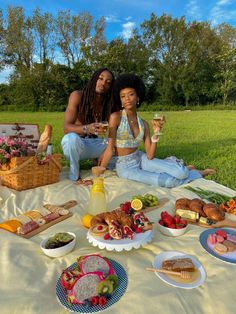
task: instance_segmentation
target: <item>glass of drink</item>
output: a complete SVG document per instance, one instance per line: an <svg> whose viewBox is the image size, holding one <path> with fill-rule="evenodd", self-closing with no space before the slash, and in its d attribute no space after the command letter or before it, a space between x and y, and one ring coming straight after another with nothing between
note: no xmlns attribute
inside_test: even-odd
<svg viewBox="0 0 236 314"><path fill-rule="evenodd" d="M162 115L158 113L154 113L153 116L153 120L155 125L159 126L161 128L162 126L160 122L161 121L163 121L163 115ZM157 135L161 135L163 134L159 131Z"/></svg>
<svg viewBox="0 0 236 314"><path fill-rule="evenodd" d="M97 129L98 131L98 135L105 140L102 141L105 143L107 143L108 132L108 128L109 124L108 121L101 121L101 123L100 121Z"/></svg>

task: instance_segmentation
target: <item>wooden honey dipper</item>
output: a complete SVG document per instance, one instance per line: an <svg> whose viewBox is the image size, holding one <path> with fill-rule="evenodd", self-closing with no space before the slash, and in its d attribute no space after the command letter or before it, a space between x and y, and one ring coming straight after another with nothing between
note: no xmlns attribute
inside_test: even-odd
<svg viewBox="0 0 236 314"><path fill-rule="evenodd" d="M146 268L147 271L156 272L167 274L179 276L184 279L190 279L190 272L186 271L182 271L178 272L166 270L164 269L150 268Z"/></svg>

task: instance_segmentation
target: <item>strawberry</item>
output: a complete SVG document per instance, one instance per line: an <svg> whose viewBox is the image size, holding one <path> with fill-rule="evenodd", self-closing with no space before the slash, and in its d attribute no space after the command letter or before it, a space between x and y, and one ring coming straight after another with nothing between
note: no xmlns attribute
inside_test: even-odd
<svg viewBox="0 0 236 314"><path fill-rule="evenodd" d="M165 216L163 219L164 223L167 225L173 224L174 222L174 218L173 220L172 216Z"/></svg>
<svg viewBox="0 0 236 314"><path fill-rule="evenodd" d="M168 225L168 228L175 229L176 229L176 225L173 223L172 223Z"/></svg>
<svg viewBox="0 0 236 314"><path fill-rule="evenodd" d="M99 299L99 304L100 306L104 306L107 302L107 300L105 296L100 296Z"/></svg>
<svg viewBox="0 0 236 314"><path fill-rule="evenodd" d="M94 304L94 306L99 304L99 296L95 296L91 298L90 301L93 306Z"/></svg>
<svg viewBox="0 0 236 314"><path fill-rule="evenodd" d="M143 231L141 227L137 227L135 230L136 233L142 233L142 231Z"/></svg>
<svg viewBox="0 0 236 314"><path fill-rule="evenodd" d="M220 229L216 231L216 235L222 236L224 239L227 239L227 234L224 230Z"/></svg>
<svg viewBox="0 0 236 314"><path fill-rule="evenodd" d="M163 220L159 220L159 224L163 226L164 226L164 221Z"/></svg>
<svg viewBox="0 0 236 314"><path fill-rule="evenodd" d="M180 224L184 225L185 227L187 224L187 220L183 219L180 219Z"/></svg>
<svg viewBox="0 0 236 314"><path fill-rule="evenodd" d="M176 229L181 229L185 227L185 225L181 224L176 224Z"/></svg>
<svg viewBox="0 0 236 314"><path fill-rule="evenodd" d="M178 216L174 216L173 219L175 223L175 224L179 224L180 222L180 217Z"/></svg>
<svg viewBox="0 0 236 314"><path fill-rule="evenodd" d="M108 233L106 233L103 238L105 239L103 240L109 240L110 238L110 234Z"/></svg>

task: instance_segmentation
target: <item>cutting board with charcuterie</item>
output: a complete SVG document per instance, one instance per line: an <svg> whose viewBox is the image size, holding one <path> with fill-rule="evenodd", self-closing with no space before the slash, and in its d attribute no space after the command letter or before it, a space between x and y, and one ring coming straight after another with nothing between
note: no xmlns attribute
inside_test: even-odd
<svg viewBox="0 0 236 314"><path fill-rule="evenodd" d="M28 239L56 224L72 216L73 214L69 209L77 205L77 201L72 200L60 205L44 204L42 208L37 209L33 209L22 214L11 218L7 220L0 224L0 228L13 233L17 235Z"/></svg>

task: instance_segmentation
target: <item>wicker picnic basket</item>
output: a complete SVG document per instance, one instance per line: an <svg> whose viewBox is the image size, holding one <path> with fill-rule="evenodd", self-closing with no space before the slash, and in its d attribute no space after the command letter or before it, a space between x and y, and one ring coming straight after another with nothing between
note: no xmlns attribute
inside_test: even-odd
<svg viewBox="0 0 236 314"><path fill-rule="evenodd" d="M59 175L61 168L61 154L53 154L50 158L46 163L40 164L36 156L24 157L12 157L9 166L10 170L1 170L0 173L1 184L10 188L14 189L18 191L29 189L37 187L54 183L59 181Z"/></svg>

